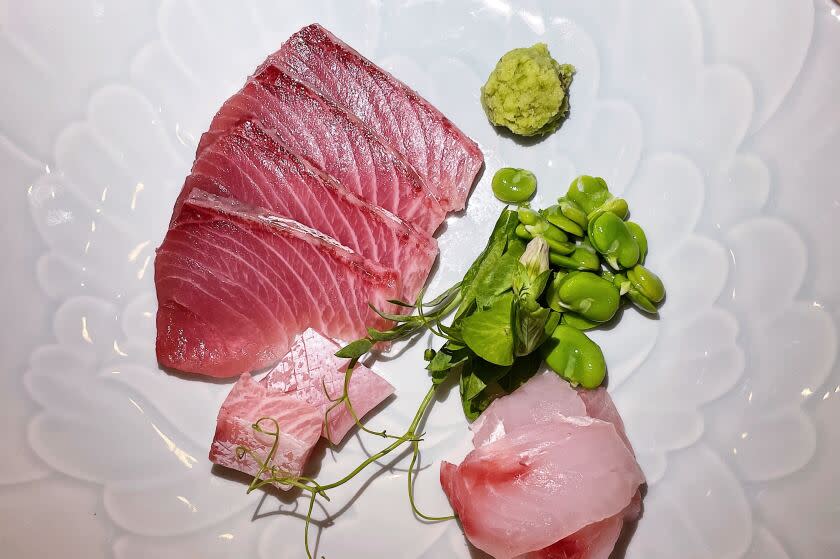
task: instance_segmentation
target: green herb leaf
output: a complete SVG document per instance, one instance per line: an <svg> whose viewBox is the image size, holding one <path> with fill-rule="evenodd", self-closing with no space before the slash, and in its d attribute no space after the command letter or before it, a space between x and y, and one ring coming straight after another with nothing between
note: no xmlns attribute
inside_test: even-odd
<svg viewBox="0 0 840 559"><path fill-rule="evenodd" d="M476 373L472 370L466 371L466 370L462 373L460 385L462 402L468 402L480 394L485 389L486 385Z"/></svg>
<svg viewBox="0 0 840 559"><path fill-rule="evenodd" d="M341 358L357 359L370 351L373 345L373 341L367 338L363 338L358 340L354 341L338 350L334 355Z"/></svg>
<svg viewBox="0 0 840 559"><path fill-rule="evenodd" d="M482 391L468 401L462 402L462 406L465 411L465 414L470 421L474 421L495 399L506 394L506 393L498 382L492 382L485 387Z"/></svg>
<svg viewBox="0 0 840 559"><path fill-rule="evenodd" d="M461 327L463 340L472 351L481 358L492 363L505 366L513 364L513 335L511 326L513 293L506 293L497 300L489 309L476 312L464 318Z"/></svg>
<svg viewBox="0 0 840 559"><path fill-rule="evenodd" d="M383 319L400 323L416 320L416 316L405 314L398 314L388 313L381 310L377 308L372 304L368 304L369 308L372 310Z"/></svg>
<svg viewBox="0 0 840 559"><path fill-rule="evenodd" d="M483 277L495 269L507 246L509 240L515 237L514 231L518 222L517 212L504 209L496 223L484 250L473 263L466 273L461 283L461 289L462 299L461 304L455 315L456 322L473 308L478 290L483 281Z"/></svg>
<svg viewBox="0 0 840 559"><path fill-rule="evenodd" d="M514 318L513 322L514 344L514 355L519 356L528 355L538 348L546 339L545 327L550 315L550 310L537 305L533 309L524 299L520 298L514 302Z"/></svg>
<svg viewBox="0 0 840 559"><path fill-rule="evenodd" d="M388 299L388 302L397 306L399 306L407 308L414 308L414 305L398 299Z"/></svg>
<svg viewBox="0 0 840 559"><path fill-rule="evenodd" d="M432 383L434 387L444 382L448 377L451 370L450 367L446 369L437 371L432 371L431 373Z"/></svg>
<svg viewBox="0 0 840 559"><path fill-rule="evenodd" d="M528 355L517 358L513 365L505 376L499 380L499 384L507 393L511 393L528 380L538 371L543 360L541 355L537 351ZM551 313L556 315L559 320L559 314Z"/></svg>
<svg viewBox="0 0 840 559"><path fill-rule="evenodd" d="M488 267L485 272L476 279L477 285L475 291L476 302L479 309L484 309L491 305L494 299L511 288L515 272L520 265L519 260L524 250L524 244L518 240L509 244L508 250L497 260L494 266Z"/></svg>

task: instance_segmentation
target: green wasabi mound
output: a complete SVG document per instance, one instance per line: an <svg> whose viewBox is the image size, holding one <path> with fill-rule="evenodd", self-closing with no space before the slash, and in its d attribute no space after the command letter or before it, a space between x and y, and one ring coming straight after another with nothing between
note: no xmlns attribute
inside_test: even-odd
<svg viewBox="0 0 840 559"><path fill-rule="evenodd" d="M560 64L552 58L546 44L538 43L530 47L514 49L502 56L481 90L481 101L488 118L494 125L506 127L515 134L526 136L535 136L549 134L558 128L569 112L568 92L576 69L571 64Z"/></svg>

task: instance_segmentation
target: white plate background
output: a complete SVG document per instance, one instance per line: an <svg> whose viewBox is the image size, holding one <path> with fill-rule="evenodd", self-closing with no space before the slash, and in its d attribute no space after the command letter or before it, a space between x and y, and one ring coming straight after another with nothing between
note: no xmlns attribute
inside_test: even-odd
<svg viewBox="0 0 840 559"><path fill-rule="evenodd" d="M478 251L501 206L490 195L489 178L502 165L534 169L540 181L537 205L551 202L577 173L598 174L630 202L634 217L649 232L651 268L661 273L670 294L658 321L627 311L616 329L595 334L608 356L611 388L650 483L643 515L626 558L825 559L840 557L840 371L838 367L840 172L840 8L833 1L686 0L525 2L381 1L242 2L171 0L160 2L0 0L0 188L1 222L0 449L0 556L14 558L302 557L302 523L294 504L244 493L244 484L212 474L206 455L216 412L229 386L168 376L157 369L154 357L153 250L164 234L172 203L190 164L197 139L220 104L259 62L299 26L317 20L426 96L482 145L488 166L465 215L451 218L440 239L441 259L433 287L455 282ZM339 514L321 536L319 551L329 557L470 557L457 524L423 525L412 517L406 501L404 461L370 473L337 492L316 518ZM577 65L570 120L550 139L529 148L497 136L477 103L480 84L504 50L545 40L557 58ZM435 514L448 510L437 483L437 460L463 456L469 437L455 396L433 409L417 488L421 505ZM419 359L425 340L378 367L397 387L398 399L372 419L372 425L404 426L428 382ZM357 439L337 453L326 451L320 474L333 479L365 455ZM363 438L367 449L382 443Z"/></svg>

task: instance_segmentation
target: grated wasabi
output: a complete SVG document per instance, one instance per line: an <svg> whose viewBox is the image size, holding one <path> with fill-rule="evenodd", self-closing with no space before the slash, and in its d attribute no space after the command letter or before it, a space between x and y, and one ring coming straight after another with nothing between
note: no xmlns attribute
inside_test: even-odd
<svg viewBox="0 0 840 559"><path fill-rule="evenodd" d="M481 101L488 118L494 125L506 127L513 133L524 136L536 136L548 134L556 130L569 113L569 89L576 69L571 64L560 64L552 58L546 44L538 43L530 47L514 49L503 55L481 90Z"/></svg>

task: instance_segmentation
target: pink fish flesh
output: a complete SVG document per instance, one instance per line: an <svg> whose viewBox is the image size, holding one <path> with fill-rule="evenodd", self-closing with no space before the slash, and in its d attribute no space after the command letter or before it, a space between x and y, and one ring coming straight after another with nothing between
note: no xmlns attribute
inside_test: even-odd
<svg viewBox="0 0 840 559"><path fill-rule="evenodd" d="M460 520L469 541L498 559L515 557L519 559L606 559L614 546L624 521L635 518L640 510L639 486L644 478L623 432L623 425L606 391L577 392L550 370L536 375L512 394L495 400L473 424L475 450L458 466L444 462L441 466L441 484ZM587 402L602 419L588 417Z"/></svg>
<svg viewBox="0 0 840 559"><path fill-rule="evenodd" d="M252 121L237 124L219 135L217 141L206 148L194 163L192 173L186 180L175 209L177 213L183 200L194 188L221 196L227 196L268 210L275 215L292 219L332 237L360 255L393 269L400 275L404 289L402 297L412 303L425 282L437 255L436 241L428 235L419 233L391 213L361 200L332 178L303 161Z"/></svg>
<svg viewBox="0 0 840 559"><path fill-rule="evenodd" d="M156 351L160 364L182 371L218 377L232 376L264 367L276 362L287 352L294 336L311 326L337 339L356 339L366 335L366 326L386 328L390 325L367 306L369 302L379 308L394 310L388 302L403 291L395 271L364 258L326 235L303 225L231 199L221 199L201 191L194 191L184 202L182 209L157 252L155 274L158 302Z"/></svg>
<svg viewBox="0 0 840 559"><path fill-rule="evenodd" d="M347 359L338 358L334 354L339 348L338 344L310 328L296 337L290 351L266 377L261 380L269 389L286 393L308 403L318 409L323 418L327 411L343 393ZM358 363L354 369L348 389L349 398L356 416L360 419L394 392L393 386L373 371ZM355 421L344 403L331 409L322 435L337 445L355 425Z"/></svg>
<svg viewBox="0 0 840 559"><path fill-rule="evenodd" d="M219 411L215 433L208 457L214 463L255 476L261 471L260 462L270 467L276 466L280 477L295 477L300 475L311 452L318 440L322 426L322 416L316 408L300 400L255 382L248 373L242 375L234 385ZM256 431L252 426L263 417L275 420L279 429L276 451L271 462L267 462L275 439L270 435ZM272 433L275 427L271 421L262 421L258 424L265 431ZM248 449L240 459L239 446ZM270 472L263 472L260 477L267 480L270 476ZM275 484L284 489L291 486L285 484Z"/></svg>
<svg viewBox="0 0 840 559"><path fill-rule="evenodd" d="M513 393L517 396L504 397L494 400L481 415L469 426L473 433L473 446L477 448L500 439L508 432L523 426L547 422L559 416L588 416L585 405L578 394L568 383L552 371L547 370L535 375ZM523 405L523 400L529 404Z"/></svg>
<svg viewBox="0 0 840 559"><path fill-rule="evenodd" d="M197 152L200 156L221 134L247 120L254 120L273 133L281 143L319 169L334 177L346 188L364 200L390 211L420 231L433 234L445 217L445 213L422 179L399 153L389 148L379 136L342 107L326 99L275 66L267 66L247 82L243 89L226 101L213 120L209 131L202 136Z"/></svg>
<svg viewBox="0 0 840 559"><path fill-rule="evenodd" d="M483 156L478 146L437 109L413 90L363 56L318 24L312 24L295 33L262 65L277 65L336 103L345 107L365 124L380 135L394 150L402 154L433 191L442 207L448 211L457 211L463 208L477 174L483 164Z"/></svg>
<svg viewBox="0 0 840 559"><path fill-rule="evenodd" d="M616 515L606 519L590 524L573 534L543 549L523 555L516 559L609 559L615 547L623 526L623 520L621 515Z"/></svg>
<svg viewBox="0 0 840 559"><path fill-rule="evenodd" d="M604 386L597 389L591 390L581 388L576 391L586 407L586 415L607 422L612 423L623 440L629 449L633 451L631 443L627 437L623 421L610 396Z"/></svg>

